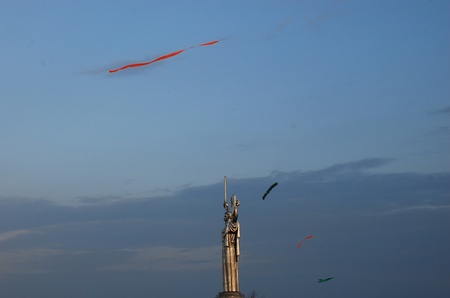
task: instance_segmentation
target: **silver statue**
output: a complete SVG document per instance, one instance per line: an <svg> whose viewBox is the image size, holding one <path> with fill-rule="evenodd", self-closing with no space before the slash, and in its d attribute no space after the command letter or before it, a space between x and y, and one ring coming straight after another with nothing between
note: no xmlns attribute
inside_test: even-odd
<svg viewBox="0 0 450 298"><path fill-rule="evenodd" d="M225 193L223 205L225 209L224 222L225 220L225 226L222 232L222 259L223 281L223 294L230 292L238 292L231 297L241 297L239 291L238 265L240 253L240 228L238 220L238 206L241 204L235 195L231 195L231 209L228 203L226 188L227 186L227 178L224 176L224 187Z"/></svg>

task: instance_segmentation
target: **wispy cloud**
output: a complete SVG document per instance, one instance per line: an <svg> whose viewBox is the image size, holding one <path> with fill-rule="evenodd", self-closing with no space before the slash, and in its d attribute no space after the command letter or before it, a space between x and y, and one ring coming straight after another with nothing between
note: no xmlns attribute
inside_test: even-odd
<svg viewBox="0 0 450 298"><path fill-rule="evenodd" d="M347 14L347 12L340 12L334 11L336 12L320 12L316 14L316 15L309 19L307 23L310 28L315 28L324 23L340 17Z"/></svg>
<svg viewBox="0 0 450 298"><path fill-rule="evenodd" d="M432 112L430 113L435 114L445 114L450 113L450 106L448 106L434 111Z"/></svg>
<svg viewBox="0 0 450 298"><path fill-rule="evenodd" d="M279 23L276 28L276 31L281 31L287 28L288 27L293 23L294 19L292 16L288 16Z"/></svg>
<svg viewBox="0 0 450 298"><path fill-rule="evenodd" d="M288 16L282 20L281 21L275 28L274 30L269 32L265 34L265 39L268 40L275 39L277 36L279 34L284 30L289 27L293 23L294 19L292 16Z"/></svg>
<svg viewBox="0 0 450 298"><path fill-rule="evenodd" d="M214 269L219 270L221 267L221 246L189 248L169 247L160 246L158 247L146 247L126 248L116 251L127 255L126 259L119 263L105 266L99 269L101 270L124 271L140 270L147 271L172 271L193 272Z"/></svg>
<svg viewBox="0 0 450 298"><path fill-rule="evenodd" d="M119 201L124 199L123 197L119 196L106 196L104 197L81 197L76 199L79 203L84 204L92 204L92 205L96 204L98 205L103 204L107 204Z"/></svg>
<svg viewBox="0 0 450 298"><path fill-rule="evenodd" d="M345 173L359 171L363 171L380 167L389 163L394 160L390 158L366 158L357 161L337 164L331 166L324 169L319 172L324 173Z"/></svg>
<svg viewBox="0 0 450 298"><path fill-rule="evenodd" d="M386 211L385 214L390 214L406 212L421 211L435 211L446 210L450 210L450 204L448 205L417 205L394 209Z"/></svg>
<svg viewBox="0 0 450 298"><path fill-rule="evenodd" d="M56 268L46 265L50 259L56 257L60 257L66 253L62 250L45 248L28 248L26 249L22 249L11 251L0 251L0 275L4 274L19 273L40 273L53 272Z"/></svg>
<svg viewBox="0 0 450 298"><path fill-rule="evenodd" d="M2 241L6 241L17 237L23 235L32 234L38 232L34 230L20 229L22 230L7 231L9 232L0 233L0 242Z"/></svg>

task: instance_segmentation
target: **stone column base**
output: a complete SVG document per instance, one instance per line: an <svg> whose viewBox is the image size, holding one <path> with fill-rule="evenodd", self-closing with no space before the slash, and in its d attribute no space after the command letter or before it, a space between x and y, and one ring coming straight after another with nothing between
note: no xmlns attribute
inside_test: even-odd
<svg viewBox="0 0 450 298"><path fill-rule="evenodd" d="M219 298L244 298L244 295L240 292L220 292L218 295Z"/></svg>

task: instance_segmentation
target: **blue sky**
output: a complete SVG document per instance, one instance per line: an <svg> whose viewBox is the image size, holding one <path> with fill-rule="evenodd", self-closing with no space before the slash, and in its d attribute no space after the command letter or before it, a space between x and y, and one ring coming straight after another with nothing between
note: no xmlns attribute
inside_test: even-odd
<svg viewBox="0 0 450 298"><path fill-rule="evenodd" d="M222 224L220 183L226 174L242 205L243 248L241 283L247 293L253 288L268 298L277 296L276 289L285 288L284 298L299 294L302 287L312 297L323 297L328 290L346 297L364 290L358 283L384 287L391 298L403 291L435 290L435 297L448 297L450 289L444 282L449 276L448 243L437 236L448 232L449 181L450 49L450 4L444 0L384 1L207 1L0 1L0 202L3 212L0 239L0 283L10 285L2 290L15 297L29 297L20 283L38 279L33 290L43 295L67 294L73 278L84 278L84 298L133 292L136 298L146 295L150 278L156 285L170 283L166 291L176 291L172 285L186 285L203 294L195 297L210 297L220 290L220 254L217 250ZM148 61L165 54L216 39L221 41L213 46L192 48L175 57L151 65L110 74L107 70L131 63ZM301 236L313 233L328 235L310 242L311 250L298 260L298 251L289 250ZM271 237L264 255L257 244L269 224ZM396 260L391 271L376 261L395 251ZM260 201L260 197L275 180L279 180L271 201ZM329 273L337 278L319 288L314 281ZM400 280L401 290L394 286L399 273L414 281ZM210 278L206 289L196 284L198 278ZM381 246L379 252L368 249L370 240ZM59 279L59 288L39 286ZM121 291L111 280L128 282ZM185 226L194 230L195 238L185 235ZM424 262L430 251L434 254L430 264ZM268 223L280 219L279 230ZM161 291L160 298L177 294ZM264 268L276 268L275 273L266 272ZM294 265L307 269L295 272ZM338 262L352 259L348 266ZM363 267L355 261L367 260ZM413 243L419 250L409 251ZM181 261L189 258L190 266Z"/></svg>

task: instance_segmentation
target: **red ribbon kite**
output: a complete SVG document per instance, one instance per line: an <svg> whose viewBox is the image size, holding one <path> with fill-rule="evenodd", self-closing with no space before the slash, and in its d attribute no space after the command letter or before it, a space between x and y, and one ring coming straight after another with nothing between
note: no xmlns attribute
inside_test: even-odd
<svg viewBox="0 0 450 298"><path fill-rule="evenodd" d="M305 242L305 240L313 238L313 236L311 235L309 236L308 236L301 241L300 240L300 244L299 242L297 249L298 247L299 249L302 244L304 240Z"/></svg>
<svg viewBox="0 0 450 298"><path fill-rule="evenodd" d="M148 65L159 61L173 57L185 51L187 49L181 49L183 50L176 51L159 57L151 61L139 63L129 64L116 69L112 69L108 71L111 73L116 72L120 70L123 70L127 68L139 67ZM213 45L219 42L219 40L216 40L212 41L200 44L197 46L208 46ZM196 47L192 46L188 49Z"/></svg>

